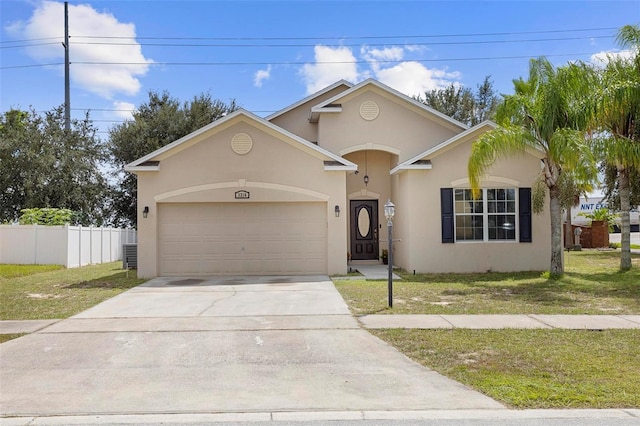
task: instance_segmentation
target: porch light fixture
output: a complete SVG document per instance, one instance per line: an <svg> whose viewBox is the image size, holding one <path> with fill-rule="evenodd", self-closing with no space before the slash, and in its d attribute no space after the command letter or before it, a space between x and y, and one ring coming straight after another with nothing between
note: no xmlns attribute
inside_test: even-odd
<svg viewBox="0 0 640 426"><path fill-rule="evenodd" d="M335 217L339 217L340 215L340 207L339 205L335 205Z"/></svg>
<svg viewBox="0 0 640 426"><path fill-rule="evenodd" d="M393 224L392 220L395 214L395 206L389 199L384 206L384 213L387 220L388 232L388 304L389 308L393 308L393 261L392 240L393 242L392 233Z"/></svg>
<svg viewBox="0 0 640 426"><path fill-rule="evenodd" d="M149 211L149 207L147 206L145 206L143 210L143 218L147 218L148 216Z"/></svg>
<svg viewBox="0 0 640 426"><path fill-rule="evenodd" d="M368 169L368 163L367 152L365 149L365 175L363 179L364 181L365 186L367 186L369 182Z"/></svg>

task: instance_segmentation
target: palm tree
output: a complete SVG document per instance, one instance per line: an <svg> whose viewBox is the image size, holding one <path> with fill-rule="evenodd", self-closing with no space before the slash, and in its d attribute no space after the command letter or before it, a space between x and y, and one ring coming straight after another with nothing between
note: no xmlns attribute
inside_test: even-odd
<svg viewBox="0 0 640 426"><path fill-rule="evenodd" d="M614 168L617 174L617 186L620 199L621 221L621 257L620 270L628 270L632 267L630 248L630 170L640 170L640 26L626 25L619 30L617 40L621 47L630 49L632 58L610 56L605 67L601 69L583 66L582 70L587 79L596 82L595 89L587 100L588 108L584 109L591 118L591 126L599 137L594 138L596 151L607 166Z"/></svg>
<svg viewBox="0 0 640 426"><path fill-rule="evenodd" d="M550 275L557 276L563 274L562 249L562 218L560 177L564 171L577 171L581 174L595 175L595 163L584 137L584 114L576 110L576 94L584 90L580 85L582 81L574 78L574 72L570 67L556 68L545 58L531 60L528 80L519 79L514 81L514 94L504 96L504 101L498 108L496 116L499 127L486 133L473 144L472 151L468 164L468 173L473 190L480 188L480 180L496 158L516 154L520 154L528 150L535 150L542 154L542 179L549 193L549 203L551 222L551 246Z"/></svg>

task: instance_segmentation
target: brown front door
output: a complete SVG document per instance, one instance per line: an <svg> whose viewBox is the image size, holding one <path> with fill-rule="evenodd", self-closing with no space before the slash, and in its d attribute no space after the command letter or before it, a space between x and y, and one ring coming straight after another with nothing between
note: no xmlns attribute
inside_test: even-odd
<svg viewBox="0 0 640 426"><path fill-rule="evenodd" d="M351 258L354 260L377 260L379 243L378 238L378 231L379 227L378 220L378 200L352 200L350 203L350 214Z"/></svg>

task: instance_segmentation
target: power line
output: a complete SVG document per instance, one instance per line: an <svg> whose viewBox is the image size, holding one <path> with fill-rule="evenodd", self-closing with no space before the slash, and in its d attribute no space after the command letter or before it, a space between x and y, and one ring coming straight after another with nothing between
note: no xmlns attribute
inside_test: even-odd
<svg viewBox="0 0 640 426"><path fill-rule="evenodd" d="M144 46L167 47L249 47L253 48L260 47L264 48L313 47L319 45L317 44L224 44L180 43L144 43L90 42L72 42L71 45L95 45L118 46ZM497 44L521 43L532 42L540 42L563 41L578 40L597 39L614 38L613 34L604 36L582 37L547 38L541 39L500 40L468 41L440 42L418 42L409 44L413 46L453 45ZM358 47L363 46L360 44L340 44L339 47ZM376 44L371 46L377 46Z"/></svg>
<svg viewBox="0 0 640 426"><path fill-rule="evenodd" d="M465 37L497 36L566 33L596 31L617 30L617 27L597 27L595 28L563 29L552 30L530 31L497 32L489 33L461 33L447 34L399 35L377 36L345 36L323 37L176 37L138 36L134 37L128 36L117 36L107 35L103 36L89 35L82 35L72 36L72 38L101 39L125 39L148 40L210 40L233 41L295 40L367 40L422 38ZM42 38L36 38L16 40L1 40L0 44L19 43L48 40L55 40L62 41L62 37L46 37Z"/></svg>
<svg viewBox="0 0 640 426"><path fill-rule="evenodd" d="M31 68L38 67L57 66L64 65L64 62L59 62L57 63L37 64L22 65L8 66L4 66L0 67L0 70L9 69Z"/></svg>
<svg viewBox="0 0 640 426"><path fill-rule="evenodd" d="M484 57L448 58L422 59L376 60L334 61L309 61L267 62L242 61L232 62L125 62L82 61L71 62L72 65L146 65L150 66L154 65L159 66L241 66L258 65L262 66L269 65L303 65L311 63L315 65L320 64L330 65L333 64L368 64L372 63L387 64L396 64L406 62L415 62L424 63L449 61L450 62L472 61L495 60L503 60L522 59L542 57L558 57L575 56L592 55L592 52L574 53L547 54L527 55L497 56L493 57L488 56ZM0 67L0 70L59 65L63 65L65 63L51 63L47 64L39 64L8 66Z"/></svg>
<svg viewBox="0 0 640 426"><path fill-rule="evenodd" d="M18 43L35 41L50 40L57 40L62 41L64 37L57 36L59 37L55 37L35 38L30 39L14 40L6 40L0 41L0 44L11 43Z"/></svg>
<svg viewBox="0 0 640 426"><path fill-rule="evenodd" d="M21 48L36 47L50 45L57 45L62 43L58 41L56 42L37 43L22 45L2 46L0 46L0 49L6 49Z"/></svg>
<svg viewBox="0 0 640 426"><path fill-rule="evenodd" d="M238 41L265 40L352 40L385 39L429 38L452 37L467 37L490 36L520 35L529 34L543 34L573 32L616 30L618 27L602 27L598 28L566 29L534 31L495 32L491 33L479 33L437 34L409 35L369 36L355 36L313 37L150 37L138 36L134 39L145 40L225 40L229 41L234 40ZM135 38L130 36L107 36L85 35L78 35L73 38L88 38L92 39L96 38L111 39L130 39Z"/></svg>
<svg viewBox="0 0 640 426"><path fill-rule="evenodd" d="M522 55L491 57L444 58L428 59L407 59L391 60L366 60L344 61L322 61L268 62L165 62L154 62L150 63L144 62L116 62L82 61L74 62L71 64L82 65L135 65L190 66L228 66L251 65L303 65L311 63L316 64L365 64L372 63L395 64L406 62L433 62L456 61L492 60L509 59L521 59L543 57L579 56L594 54L589 52L584 52L580 53L568 53L544 55Z"/></svg>

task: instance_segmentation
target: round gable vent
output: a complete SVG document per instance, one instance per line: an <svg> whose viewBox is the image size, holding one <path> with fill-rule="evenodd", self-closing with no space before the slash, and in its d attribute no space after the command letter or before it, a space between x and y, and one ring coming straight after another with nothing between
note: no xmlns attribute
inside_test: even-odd
<svg viewBox="0 0 640 426"><path fill-rule="evenodd" d="M253 143L251 138L248 134L244 133L238 133L234 135L231 141L231 146L233 151L238 154L241 155L247 154L252 148Z"/></svg>
<svg viewBox="0 0 640 426"><path fill-rule="evenodd" d="M371 101L364 101L360 107L360 114L362 118L369 121L373 120L377 118L379 114L379 107L375 102Z"/></svg>

